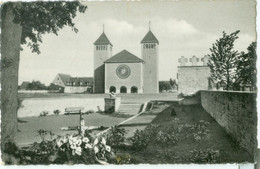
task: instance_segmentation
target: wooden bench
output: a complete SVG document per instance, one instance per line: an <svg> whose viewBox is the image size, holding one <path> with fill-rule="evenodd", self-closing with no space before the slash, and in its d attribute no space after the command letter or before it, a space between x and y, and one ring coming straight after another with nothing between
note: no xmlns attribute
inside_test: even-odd
<svg viewBox="0 0 260 169"><path fill-rule="evenodd" d="M64 112L65 115L76 114L82 114L82 110L84 110L84 107L67 107L69 108L65 108L65 114Z"/></svg>

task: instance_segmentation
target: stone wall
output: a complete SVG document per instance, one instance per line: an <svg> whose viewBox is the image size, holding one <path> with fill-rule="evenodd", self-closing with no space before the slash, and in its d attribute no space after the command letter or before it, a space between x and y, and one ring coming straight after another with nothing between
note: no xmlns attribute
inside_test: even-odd
<svg viewBox="0 0 260 169"><path fill-rule="evenodd" d="M193 94L200 90L207 90L208 88L208 79L210 76L210 68L207 66L179 66L178 69L178 76L177 74L178 82L178 93L189 94Z"/></svg>
<svg viewBox="0 0 260 169"><path fill-rule="evenodd" d="M52 113L53 115L53 111L57 109L61 111L61 115L65 113L65 108L70 107L84 107L83 113L84 112L90 110L98 111L99 110L104 111L104 105L105 107L104 98L27 98L22 101L20 108L18 110L18 117L37 116L39 116L42 111L48 111L50 116Z"/></svg>
<svg viewBox="0 0 260 169"><path fill-rule="evenodd" d="M201 104L203 107L226 131L229 134L243 147L252 155L255 155L256 146L257 144L256 140L257 124L256 99L256 93L248 92L242 92L220 91L201 91Z"/></svg>

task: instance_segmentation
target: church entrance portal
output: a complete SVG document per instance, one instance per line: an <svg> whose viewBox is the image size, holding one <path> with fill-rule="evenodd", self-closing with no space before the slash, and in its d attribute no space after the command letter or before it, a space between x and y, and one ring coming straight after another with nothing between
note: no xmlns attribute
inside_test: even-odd
<svg viewBox="0 0 260 169"><path fill-rule="evenodd" d="M116 87L115 86L111 86L109 92L112 93L112 92L116 93Z"/></svg>
<svg viewBox="0 0 260 169"><path fill-rule="evenodd" d="M127 88L124 86L123 85L120 89L120 93L127 93Z"/></svg>
<svg viewBox="0 0 260 169"><path fill-rule="evenodd" d="M131 88L131 93L138 93L138 88L134 86L132 87Z"/></svg>

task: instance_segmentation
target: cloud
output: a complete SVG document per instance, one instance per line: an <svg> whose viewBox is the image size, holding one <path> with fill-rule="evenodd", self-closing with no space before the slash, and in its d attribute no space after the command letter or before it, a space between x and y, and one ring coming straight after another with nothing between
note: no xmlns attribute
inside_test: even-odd
<svg viewBox="0 0 260 169"><path fill-rule="evenodd" d="M92 20L88 17L85 18L81 16L77 21L76 25L79 31L76 35L70 28L65 28L60 31L58 36L50 34L44 35L43 40L44 44L41 44L41 49L42 53L40 55L32 54L26 46L25 49L21 54L20 75L19 77L20 83L25 80L39 80L47 84L51 82L57 73L66 73L75 76L93 76L93 69L94 49L93 44L103 31L102 25L105 24L105 32L109 39L113 45L113 55L125 49L139 57L141 57L141 47L140 42L148 31L148 24L142 23L136 23L126 20L120 20L108 17L97 20ZM202 57L210 52L209 49L216 40L222 34L217 35L201 31L185 20L171 19L167 19L159 17L151 18L150 19L152 23L150 28L160 42L159 51L159 80L167 80L170 78L176 78L178 62L178 58L182 56L189 57L195 55L198 57ZM239 50L245 50L254 38L247 34L240 34L238 39L236 45Z"/></svg>

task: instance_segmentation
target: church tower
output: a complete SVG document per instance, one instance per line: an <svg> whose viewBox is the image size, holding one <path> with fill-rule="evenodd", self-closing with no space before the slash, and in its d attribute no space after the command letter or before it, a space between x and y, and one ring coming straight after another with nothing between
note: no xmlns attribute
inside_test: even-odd
<svg viewBox="0 0 260 169"><path fill-rule="evenodd" d="M94 46L94 93L104 93L105 79L105 70L104 61L111 57L112 55L112 49L113 45L112 44L107 37L103 29L103 32L97 40L95 41Z"/></svg>
<svg viewBox="0 0 260 169"><path fill-rule="evenodd" d="M149 30L141 42L141 47L142 59L144 60L143 73L143 92L146 93L158 93L159 91L159 82L158 77L159 79L158 66L158 50L159 42L150 29L150 23L149 26Z"/></svg>

